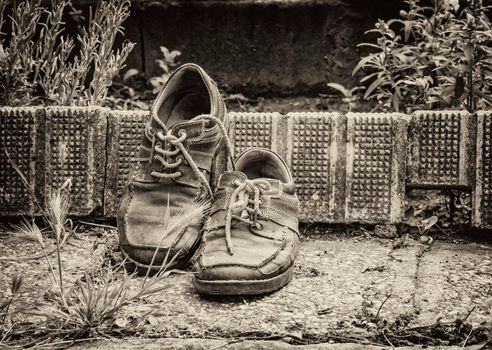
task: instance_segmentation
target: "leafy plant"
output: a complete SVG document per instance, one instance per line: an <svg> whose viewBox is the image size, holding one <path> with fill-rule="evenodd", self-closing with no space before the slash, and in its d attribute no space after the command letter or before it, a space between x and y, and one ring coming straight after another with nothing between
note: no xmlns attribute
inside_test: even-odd
<svg viewBox="0 0 492 350"><path fill-rule="evenodd" d="M49 7L44 7L40 0L24 0L13 4L8 22L5 16L8 1L3 1L0 5L0 32L10 23L10 40L7 41L5 33L0 34L0 104L11 106L40 103L50 105L100 105L106 98L108 88L112 83L113 78L123 66L126 59L134 44L127 42L119 49L113 50L116 37L122 30L122 23L129 16L130 0L115 0L101 1L89 19L89 27L83 27L75 39L65 34L63 15L66 9L72 8L71 0L51 0Z"/></svg>
<svg viewBox="0 0 492 350"><path fill-rule="evenodd" d="M156 62L161 71L162 71L160 75L150 78L149 82L153 88L152 92L155 94L159 93L171 75L173 71L180 63L175 61L181 54L181 52L176 50L169 51L165 46L161 46L160 51L163 57L156 59Z"/></svg>
<svg viewBox="0 0 492 350"><path fill-rule="evenodd" d="M377 37L376 42L364 43L359 45L376 51L362 58L353 70L353 74L363 73L360 83L366 87L363 99L377 101L380 110L411 111L417 109L428 109L458 107L463 106L472 113L478 108L486 108L492 105L491 91L492 69L492 50L487 46L492 39L491 24L486 12L487 8L480 0L466 0L461 11L456 0L435 0L433 6L423 6L420 0L405 0L409 10L400 10L400 18L376 23L375 28L368 31Z"/></svg>

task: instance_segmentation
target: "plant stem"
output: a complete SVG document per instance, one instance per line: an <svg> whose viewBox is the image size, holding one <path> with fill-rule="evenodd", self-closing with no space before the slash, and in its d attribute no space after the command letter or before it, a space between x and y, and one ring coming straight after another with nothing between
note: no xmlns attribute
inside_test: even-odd
<svg viewBox="0 0 492 350"><path fill-rule="evenodd" d="M61 234L64 229L62 225L58 224L55 227L56 245L57 257L58 265L59 279L60 295L62 302L65 307L67 306L66 302L64 298L64 294L63 279L62 272L61 251L61 247L60 240Z"/></svg>
<svg viewBox="0 0 492 350"><path fill-rule="evenodd" d="M8 315L10 307L13 301L14 297L14 295L12 295L9 302L6 307L5 310L4 316L2 320L2 325L5 324L6 319Z"/></svg>
<svg viewBox="0 0 492 350"><path fill-rule="evenodd" d="M44 247L43 246L41 247L46 260L48 264L51 275L53 279L54 283L56 283L56 277L55 275L53 266L51 262L48 257L48 255Z"/></svg>

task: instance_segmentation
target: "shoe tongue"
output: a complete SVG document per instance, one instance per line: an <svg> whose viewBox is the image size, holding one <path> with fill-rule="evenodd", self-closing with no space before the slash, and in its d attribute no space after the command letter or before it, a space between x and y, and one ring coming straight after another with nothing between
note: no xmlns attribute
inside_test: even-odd
<svg viewBox="0 0 492 350"><path fill-rule="evenodd" d="M183 130L186 134L188 138L195 138L201 136L203 130L206 126L208 120L202 119L193 120L180 122L174 124L171 128L173 135L178 136L180 131Z"/></svg>

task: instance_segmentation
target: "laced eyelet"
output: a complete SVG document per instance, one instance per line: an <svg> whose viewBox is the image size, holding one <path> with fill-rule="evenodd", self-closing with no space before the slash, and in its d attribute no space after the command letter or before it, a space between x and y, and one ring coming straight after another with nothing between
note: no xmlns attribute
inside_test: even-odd
<svg viewBox="0 0 492 350"><path fill-rule="evenodd" d="M186 131L184 129L180 129L178 132L178 136L183 137L184 134L184 137L187 137Z"/></svg>
<svg viewBox="0 0 492 350"><path fill-rule="evenodd" d="M263 225L261 223L257 222L255 223L250 225L250 227L251 227L257 230L263 230Z"/></svg>

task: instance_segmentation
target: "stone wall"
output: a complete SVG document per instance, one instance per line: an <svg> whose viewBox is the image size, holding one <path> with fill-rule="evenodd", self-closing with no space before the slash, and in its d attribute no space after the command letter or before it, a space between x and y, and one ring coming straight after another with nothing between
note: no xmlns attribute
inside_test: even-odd
<svg viewBox="0 0 492 350"><path fill-rule="evenodd" d="M309 0L285 1L273 0L193 1L141 0L134 3L131 16L125 23L126 38L137 43L128 61L128 67L133 67L152 75L156 73L155 59L160 55L159 46L182 51L181 63L193 62L203 66L208 71L213 72L220 86L230 91L241 92L249 96L315 94L327 91L326 82L349 84L355 80L350 73L358 60L361 48L356 45L367 39L363 32L373 27L378 18L387 18L397 15L403 1L324 0ZM79 5L87 9L87 1L79 1Z"/></svg>

